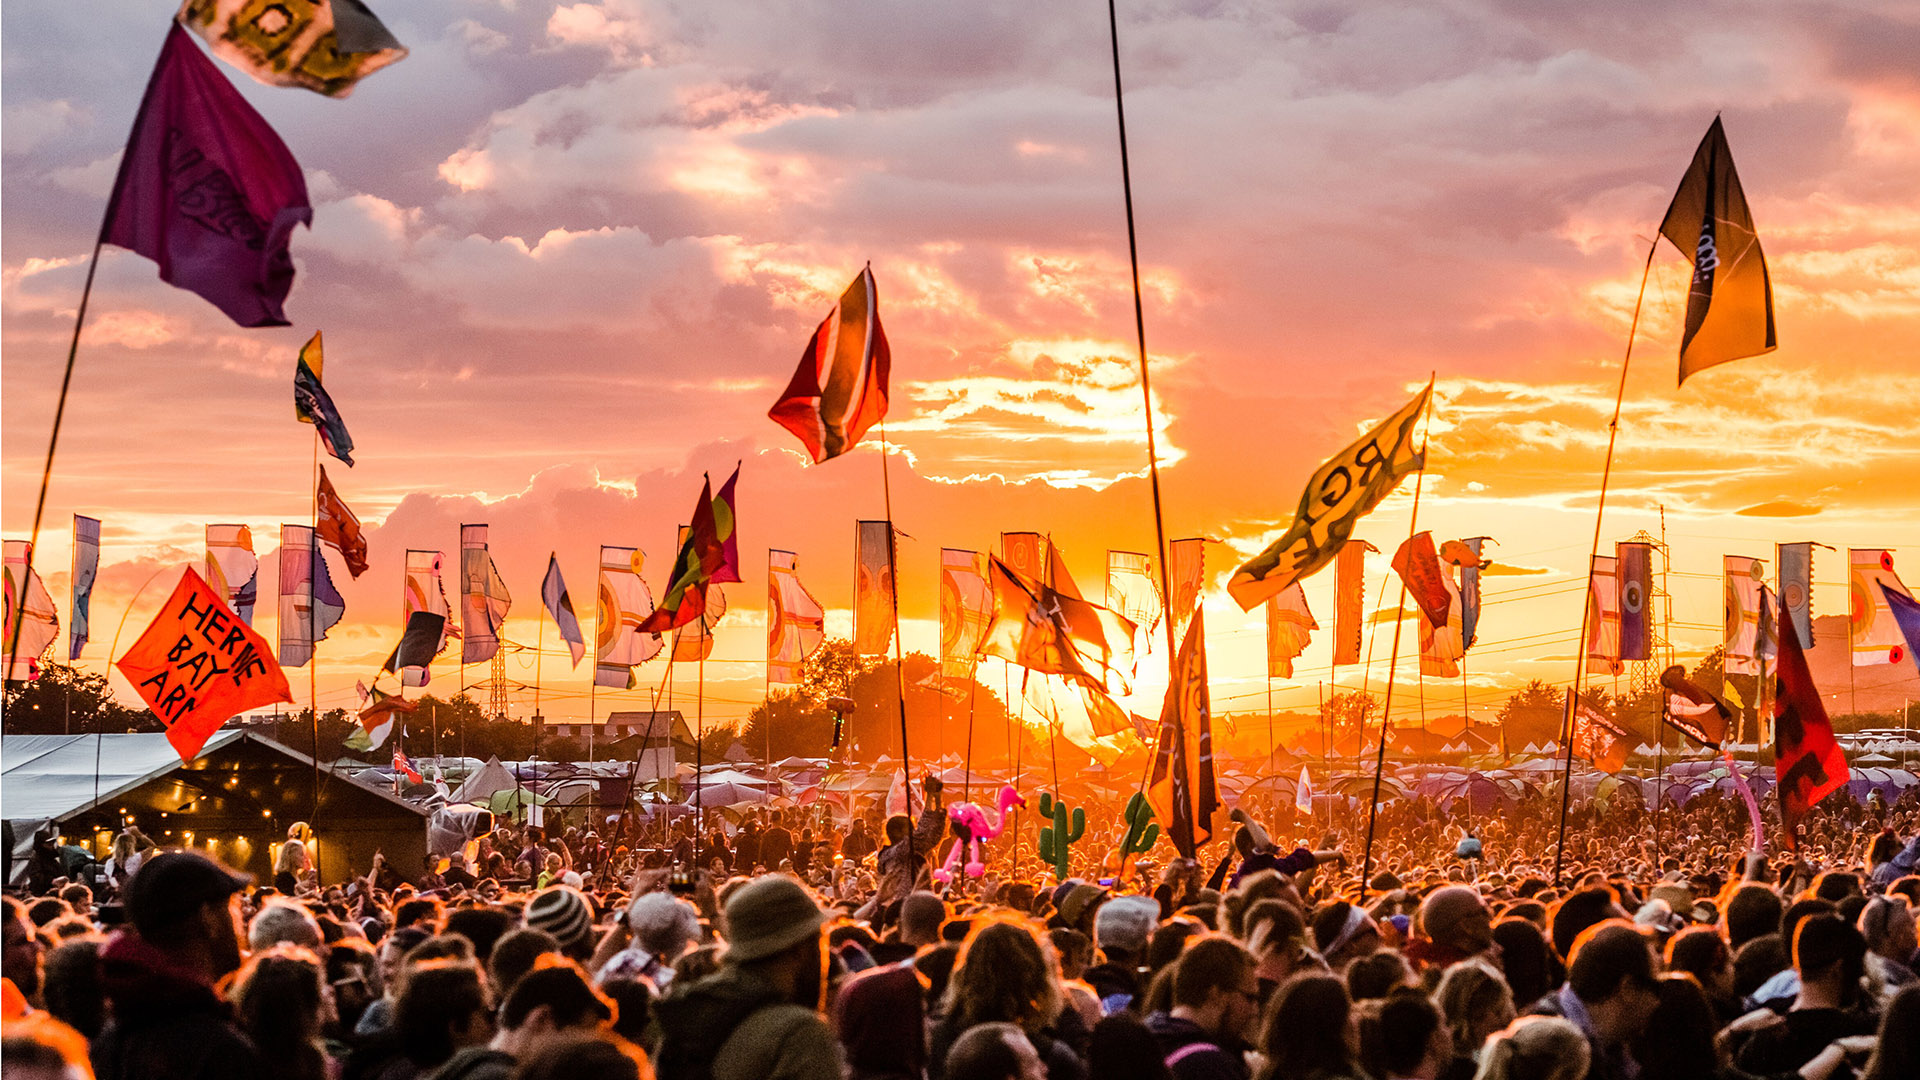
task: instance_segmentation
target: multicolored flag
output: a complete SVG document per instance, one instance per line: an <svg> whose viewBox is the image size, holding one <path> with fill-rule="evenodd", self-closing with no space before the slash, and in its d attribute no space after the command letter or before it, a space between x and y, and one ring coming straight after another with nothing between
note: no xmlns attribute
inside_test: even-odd
<svg viewBox="0 0 1920 1080"><path fill-rule="evenodd" d="M1377 548L1365 540L1349 539L1342 546L1335 559L1335 620L1333 665L1359 664L1364 610L1364 556L1368 551L1378 552Z"/></svg>
<svg viewBox="0 0 1920 1080"><path fill-rule="evenodd" d="M358 725L350 731L345 743L348 748L362 752L376 750L384 744L394 731L398 716L412 712L415 706L401 696L385 692L376 687L370 688L362 687L364 704L357 714Z"/></svg>
<svg viewBox="0 0 1920 1080"><path fill-rule="evenodd" d="M1728 726L1735 714L1733 708L1722 698L1691 680L1683 666L1676 664L1664 669L1659 682L1668 692L1667 706L1663 720L1694 742L1706 748L1718 750L1726 738Z"/></svg>
<svg viewBox="0 0 1920 1080"><path fill-rule="evenodd" d="M39 677L39 658L60 637L57 610L39 574L30 565L31 544L27 541L9 540L4 542L0 564L4 565L4 623L0 627L0 671L4 671L6 682L23 682Z"/></svg>
<svg viewBox="0 0 1920 1080"><path fill-rule="evenodd" d="M512 601L488 550L488 526L462 524L461 532L462 663L480 663L490 660L500 647L499 635Z"/></svg>
<svg viewBox="0 0 1920 1080"><path fill-rule="evenodd" d="M91 591L97 576L100 544L100 520L76 514L73 521L73 548L71 578L71 620L69 640L69 661L78 660L90 636L90 607Z"/></svg>
<svg viewBox="0 0 1920 1080"><path fill-rule="evenodd" d="M890 353L878 312L877 285L868 265L841 296L834 311L822 321L811 340L787 389L769 412L770 418L796 435L818 465L849 450L886 414Z"/></svg>
<svg viewBox="0 0 1920 1080"><path fill-rule="evenodd" d="M305 88L334 98L346 98L360 79L409 55L407 50L360 0L334 0L263 3L258 0L185 0L176 19L204 39L214 53L262 84Z"/></svg>
<svg viewBox="0 0 1920 1080"><path fill-rule="evenodd" d="M1723 671L1727 674L1759 675L1757 636L1761 615L1760 589L1765 577L1762 562L1746 556L1724 556L1723 561L1724 572L1723 605L1724 636L1723 641L1724 660Z"/></svg>
<svg viewBox="0 0 1920 1080"><path fill-rule="evenodd" d="M1701 370L1725 362L1772 351L1777 346L1769 275L1751 214L1731 156L1720 118L1716 116L1699 146L1660 226L1660 233L1693 259L1694 267L1680 352L1679 383Z"/></svg>
<svg viewBox="0 0 1920 1080"><path fill-rule="evenodd" d="M856 654L862 656L885 656L894 632L894 536L890 520L863 520L856 523L856 586L853 616L853 638Z"/></svg>
<svg viewBox="0 0 1920 1080"><path fill-rule="evenodd" d="M596 685L629 690L637 685L633 672L634 668L659 654L665 645L660 633L642 629L655 610L651 594L641 576L645 553L636 548L602 546L600 552L596 622Z"/></svg>
<svg viewBox="0 0 1920 1080"><path fill-rule="evenodd" d="M393 771L404 776L410 784L424 784L424 779L414 763L405 753L400 744L396 742L392 756L391 767Z"/></svg>
<svg viewBox="0 0 1920 1080"><path fill-rule="evenodd" d="M1396 551L1389 564L1401 578L1408 592L1422 612L1427 625L1435 628L1445 626L1452 611L1454 590L1450 586L1446 566L1439 558L1430 532L1423 531L1408 538Z"/></svg>
<svg viewBox="0 0 1920 1080"><path fill-rule="evenodd" d="M941 551L940 627L942 676L951 684L973 675L981 646L993 619L993 593L987 577L987 557L982 553L969 550L945 548Z"/></svg>
<svg viewBox="0 0 1920 1080"><path fill-rule="evenodd" d="M254 552L250 529L244 525L209 525L206 529L206 581L219 593L243 624L250 625L257 597L258 560Z"/></svg>
<svg viewBox="0 0 1920 1080"><path fill-rule="evenodd" d="M714 645L713 631L728 610L724 591L717 586L709 586L706 593L703 611L698 618L675 629L669 657L670 662L700 662L711 656Z"/></svg>
<svg viewBox="0 0 1920 1080"><path fill-rule="evenodd" d="M999 559L989 559L989 579L995 600L995 615L980 649L984 655L997 656L1036 672L1062 675L1082 686L1128 694L1134 666L1133 651L1135 625L1109 609L1065 595L1011 569Z"/></svg>
<svg viewBox="0 0 1920 1080"><path fill-rule="evenodd" d="M1046 554L1047 540L1038 532L1002 532L1001 537L1002 559L1016 572L1036 580L1045 580L1047 573Z"/></svg>
<svg viewBox="0 0 1920 1080"><path fill-rule="evenodd" d="M322 380L324 361L321 332L316 331L312 338L303 346L297 358L294 385L294 399L297 420L316 427L322 445L330 455L352 467L354 463L351 456L354 444L341 415L324 386Z"/></svg>
<svg viewBox="0 0 1920 1080"><path fill-rule="evenodd" d="M208 738L233 716L268 703L293 701L288 681L263 638L239 620L212 588L190 567L147 629L115 665L166 729L166 737L184 762L197 757Z"/></svg>
<svg viewBox="0 0 1920 1080"><path fill-rule="evenodd" d="M1414 429L1433 392L1431 381L1416 398L1317 469L1308 481L1289 529L1269 547L1239 568L1230 581L1227 589L1243 610L1249 610L1294 582L1306 578L1334 559L1360 518L1387 496L1404 476L1424 468L1424 449L1415 449Z"/></svg>
<svg viewBox="0 0 1920 1080"><path fill-rule="evenodd" d="M295 274L288 246L295 224L311 224L312 214L302 170L279 137L175 23L169 30L123 154L100 238L157 262L162 280L200 295L245 327L289 325L282 308Z"/></svg>
<svg viewBox="0 0 1920 1080"><path fill-rule="evenodd" d="M1620 658L1620 597L1616 556L1592 556L1588 594L1587 639L1585 647L1587 673L1618 675L1625 671Z"/></svg>
<svg viewBox="0 0 1920 1080"><path fill-rule="evenodd" d="M1573 755L1591 763L1600 771L1611 775L1619 772L1636 741L1632 735L1584 699L1576 699L1570 746Z"/></svg>
<svg viewBox="0 0 1920 1080"><path fill-rule="evenodd" d="M1183 639L1187 622L1200 605L1205 579L1205 546L1208 541L1203 537L1177 539L1169 543L1170 607L1175 637Z"/></svg>
<svg viewBox="0 0 1920 1080"><path fill-rule="evenodd" d="M344 603L333 583L321 548L313 529L307 526L281 525L281 548L279 566L279 662L282 667L302 668L312 659L315 646L344 615Z"/></svg>
<svg viewBox="0 0 1920 1080"><path fill-rule="evenodd" d="M825 640L824 609L797 577L797 556L795 552L771 549L768 556L768 683L784 685L798 683L802 666ZM945 612L945 584L943 579L943 620Z"/></svg>
<svg viewBox="0 0 1920 1080"><path fill-rule="evenodd" d="M710 480L703 479L703 489L688 529L684 534L670 575L668 587L660 602L639 628L642 632L656 634L693 622L705 611L707 587L712 583L739 582L735 490L739 474L738 467L716 496L711 493Z"/></svg>
<svg viewBox="0 0 1920 1080"><path fill-rule="evenodd" d="M438 632L429 657L440 655L445 649L449 637L456 633L451 624L451 609L443 587L442 570L443 553L436 551L410 549L406 553L405 577L403 584L403 619L407 634L411 638L415 625L414 616L420 612L439 616ZM426 663L416 664L403 664L396 669L404 686L415 687L428 685L430 672Z"/></svg>
<svg viewBox="0 0 1920 1080"><path fill-rule="evenodd" d="M1421 648L1420 661L1422 674L1452 678L1460 675L1458 663L1464 656L1463 607L1454 576L1454 565L1436 555L1434 559L1435 572L1447 598L1447 614L1444 623L1437 625L1429 622L1425 614L1417 621Z"/></svg>
<svg viewBox="0 0 1920 1080"><path fill-rule="evenodd" d="M1491 539L1485 535L1444 542L1440 548L1440 557L1443 562L1458 568L1458 586L1456 595L1463 652L1473 646L1477 639L1477 626L1481 604L1481 572L1492 562L1483 558L1484 544Z"/></svg>
<svg viewBox="0 0 1920 1080"><path fill-rule="evenodd" d="M1879 587L1894 621L1901 631L1906 643L1904 654L1920 670L1920 603L1904 593L1897 592L1882 583Z"/></svg>
<svg viewBox="0 0 1920 1080"><path fill-rule="evenodd" d="M1888 592L1912 598L1894 569L1892 551L1885 549L1849 549L1851 602L1849 623L1854 667L1897 663L1904 639L1885 597Z"/></svg>
<svg viewBox="0 0 1920 1080"><path fill-rule="evenodd" d="M1808 810L1827 795L1846 785L1851 775L1844 755L1838 744L1818 689L1813 683L1803 650L1790 621L1781 627L1779 664L1774 705L1776 774L1783 821L1791 834Z"/></svg>
<svg viewBox="0 0 1920 1080"><path fill-rule="evenodd" d="M1310 643L1311 632L1320 628L1310 611L1303 587L1297 582L1267 602L1267 672L1269 677L1292 678L1294 661Z"/></svg>
<svg viewBox="0 0 1920 1080"><path fill-rule="evenodd" d="M1776 544L1776 587L1783 614L1783 621L1792 621L1796 632L1806 648L1814 647L1812 603L1813 596L1812 551L1814 544L1810 542Z"/></svg>
<svg viewBox="0 0 1920 1080"><path fill-rule="evenodd" d="M316 531L321 540L334 545L341 553L352 578L356 579L368 568L367 555L367 543L362 533L359 520L339 496L328 478L322 464L316 491Z"/></svg>
<svg viewBox="0 0 1920 1080"><path fill-rule="evenodd" d="M444 647L448 615L443 611L415 610L408 612L402 638L383 665L382 672L394 672L401 676L403 685L420 686L430 682L429 664Z"/></svg>
<svg viewBox="0 0 1920 1080"><path fill-rule="evenodd" d="M1650 658L1652 634L1650 597L1652 589L1651 544L1644 542L1616 542L1620 620L1620 647L1622 661L1644 661Z"/></svg>
<svg viewBox="0 0 1920 1080"><path fill-rule="evenodd" d="M557 561L557 552L550 554L550 562L542 584L542 602L555 623L560 635L568 645L575 669L584 655L584 637Z"/></svg>
<svg viewBox="0 0 1920 1080"><path fill-rule="evenodd" d="M1182 857L1193 858L1198 847L1212 839L1212 818L1220 807L1212 760L1211 715L1203 610L1196 609L1175 659L1172 682L1163 701L1156 751L1145 792L1157 818L1165 824L1168 837Z"/></svg>
<svg viewBox="0 0 1920 1080"><path fill-rule="evenodd" d="M1142 553L1109 550L1104 605L1138 625L1148 647L1162 615L1161 597L1152 556Z"/></svg>

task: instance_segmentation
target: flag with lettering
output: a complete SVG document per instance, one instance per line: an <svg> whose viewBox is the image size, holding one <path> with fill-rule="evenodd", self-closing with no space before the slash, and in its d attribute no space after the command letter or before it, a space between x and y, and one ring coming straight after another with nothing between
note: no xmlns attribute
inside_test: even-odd
<svg viewBox="0 0 1920 1080"><path fill-rule="evenodd" d="M884 656L894 633L893 532L889 520L863 520L856 523L856 583L853 616L853 638L856 654L862 656Z"/></svg>
<svg viewBox="0 0 1920 1080"><path fill-rule="evenodd" d="M1636 741L1625 729L1584 699L1576 699L1570 748L1574 756L1591 763L1598 770L1609 775L1619 773Z"/></svg>
<svg viewBox="0 0 1920 1080"><path fill-rule="evenodd" d="M116 666L165 728L168 740L184 762L195 758L210 736L233 716L270 703L294 701L286 677L263 638L240 619L190 566L145 632L118 661Z"/></svg>
<svg viewBox="0 0 1920 1080"><path fill-rule="evenodd" d="M360 79L409 55L407 50L361 0L292 0L283 3L258 0L185 0L175 18L201 37L215 54L258 81L270 85L305 88L332 97L346 98Z"/></svg>
<svg viewBox="0 0 1920 1080"><path fill-rule="evenodd" d="M69 661L79 659L90 635L90 608L91 592L97 576L100 542L100 520L75 513L73 523L73 550L72 557Z"/></svg>
<svg viewBox="0 0 1920 1080"><path fill-rule="evenodd" d="M1267 672L1269 677L1292 678L1294 661L1310 642L1311 632L1320 628L1310 611L1303 587L1297 582L1267 602Z"/></svg>
<svg viewBox="0 0 1920 1080"><path fill-rule="evenodd" d="M1726 739L1727 729L1734 715L1733 707L1719 696L1691 679L1683 666L1676 664L1664 669L1659 681L1668 693L1662 720L1701 746L1718 750Z"/></svg>
<svg viewBox="0 0 1920 1080"><path fill-rule="evenodd" d="M1155 754L1145 791L1158 819L1166 824L1168 838L1182 857L1193 858L1198 847L1212 839L1212 820L1220 805L1212 761L1211 712L1203 610L1196 608L1174 662L1173 679L1163 702Z"/></svg>
<svg viewBox="0 0 1920 1080"><path fill-rule="evenodd" d="M316 532L321 540L331 544L340 551L352 578L356 579L368 568L367 553L368 546L361 529L360 521L334 489L322 464L316 491Z"/></svg>
<svg viewBox="0 0 1920 1080"><path fill-rule="evenodd" d="M206 526L206 541L205 580L222 596L224 601L246 625L250 625L257 598L259 561L254 551L251 530L245 525L222 524Z"/></svg>
<svg viewBox="0 0 1920 1080"><path fill-rule="evenodd" d="M1370 551L1379 550L1365 540L1349 539L1342 546L1335 559L1334 665L1359 664L1364 616L1364 555Z"/></svg>
<svg viewBox="0 0 1920 1080"><path fill-rule="evenodd" d="M1651 544L1644 542L1618 542L1616 548L1620 621L1620 648L1622 661L1643 661L1650 658L1652 631L1650 596L1652 587Z"/></svg>
<svg viewBox="0 0 1920 1080"><path fill-rule="evenodd" d="M1772 351L1777 345L1769 274L1748 203L1738 177L1720 118L1716 116L1698 147L1660 226L1660 233L1694 261L1680 353L1678 382L1713 365Z"/></svg>
<svg viewBox="0 0 1920 1080"><path fill-rule="evenodd" d="M798 683L803 663L825 642L824 609L797 577L797 553L774 549L768 555L768 683L785 685ZM946 644L944 629L946 584L943 577L943 652Z"/></svg>
<svg viewBox="0 0 1920 1080"><path fill-rule="evenodd" d="M1792 620L1804 648L1814 647L1812 602L1813 598L1812 549L1814 545L1810 542L1776 544L1776 589L1781 607L1783 620Z"/></svg>
<svg viewBox="0 0 1920 1080"><path fill-rule="evenodd" d="M354 445L341 414L323 385L324 353L321 331L317 331L298 353L293 389L297 420L316 427L322 445L330 455L351 467L354 463L351 456Z"/></svg>
<svg viewBox="0 0 1920 1080"><path fill-rule="evenodd" d="M455 634L450 617L451 608L444 590L442 570L443 554L438 551L408 549L406 556L403 589L403 624L410 637L415 625L414 616L418 613L427 613L439 616L437 635L429 658L438 656L444 651L449 637ZM416 687L428 685L431 676L427 664L404 663L395 669L400 676L403 686Z"/></svg>
<svg viewBox="0 0 1920 1080"><path fill-rule="evenodd" d="M4 670L6 682L23 682L39 677L39 659L59 638L59 623L54 603L38 572L31 568L31 545L27 540L4 541L4 554L0 559L4 566L5 609L4 624L0 629L0 670Z"/></svg>
<svg viewBox="0 0 1920 1080"><path fill-rule="evenodd" d="M332 581L322 549L313 530L309 526L282 525L279 567L279 662L282 667L298 668L306 665L313 656L315 646L344 615L344 603Z"/></svg>
<svg viewBox="0 0 1920 1080"><path fill-rule="evenodd" d="M887 409L890 350L878 313L877 285L869 265L847 288L832 311L817 327L786 390L769 412L770 418L800 438L816 465L851 450L873 425L883 418Z"/></svg>
<svg viewBox="0 0 1920 1080"><path fill-rule="evenodd" d="M161 280L198 294L244 327L290 325L282 308L296 274L288 246L294 226L311 223L312 213L302 170L280 138L177 24L171 24L120 163L102 228L101 240L133 251L157 263Z"/></svg>
<svg viewBox="0 0 1920 1080"><path fill-rule="evenodd" d="M1390 493L1404 476L1424 468L1424 449L1415 447L1414 431L1433 391L1431 382L1413 400L1315 470L1301 496L1296 513L1286 532L1267 548L1239 568L1229 582L1228 591L1243 610L1249 610L1294 582L1312 575L1334 559L1360 519Z"/></svg>
<svg viewBox="0 0 1920 1080"><path fill-rule="evenodd" d="M1837 742L1821 696L1814 683L1796 633L1789 622L1781 627L1779 664L1774 702L1776 773L1783 822L1790 832L1807 811L1824 797L1846 785L1851 775L1844 755Z"/></svg>
<svg viewBox="0 0 1920 1080"><path fill-rule="evenodd" d="M573 666L577 667L584 654L584 637L557 561L557 552L550 554L550 562L542 584L542 602L570 651Z"/></svg>
<svg viewBox="0 0 1920 1080"><path fill-rule="evenodd" d="M511 603L511 598L490 555L487 525L462 524L461 532L462 664L480 663L490 660L500 647L500 634Z"/></svg>
<svg viewBox="0 0 1920 1080"><path fill-rule="evenodd" d="M1886 599L1888 593L1912 597L1895 571L1892 551L1885 549L1849 549L1850 579L1850 608L1849 627L1852 645L1852 662L1854 666L1869 666L1899 662L1904 639Z"/></svg>

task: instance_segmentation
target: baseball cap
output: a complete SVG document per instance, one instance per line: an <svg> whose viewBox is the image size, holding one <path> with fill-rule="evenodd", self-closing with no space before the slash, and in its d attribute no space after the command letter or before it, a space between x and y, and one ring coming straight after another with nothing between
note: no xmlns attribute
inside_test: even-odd
<svg viewBox="0 0 1920 1080"><path fill-rule="evenodd" d="M231 896L252 884L251 876L233 871L215 860L196 851L162 852L145 860L128 884L122 899L130 922L144 938L163 938L191 918L200 908L209 903L224 903Z"/></svg>

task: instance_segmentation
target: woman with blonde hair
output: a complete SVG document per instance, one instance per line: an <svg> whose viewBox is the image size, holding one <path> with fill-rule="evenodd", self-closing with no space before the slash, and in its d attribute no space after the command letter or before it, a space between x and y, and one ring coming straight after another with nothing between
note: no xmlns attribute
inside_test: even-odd
<svg viewBox="0 0 1920 1080"><path fill-rule="evenodd" d="M297 821L289 827L286 841L280 848L275 860L273 884L276 889L289 897L297 894L300 882L314 872L314 863L310 849L313 836L310 826L305 821Z"/></svg>
<svg viewBox="0 0 1920 1080"><path fill-rule="evenodd" d="M1485 1045L1475 1080L1579 1080L1587 1074L1591 1053L1586 1037L1574 1023L1561 1018L1528 1016L1517 1019L1501 1032L1491 1037Z"/></svg>
<svg viewBox="0 0 1920 1080"><path fill-rule="evenodd" d="M1454 1057L1443 1073L1443 1080L1466 1080L1474 1075L1487 1039L1507 1026L1516 1017L1513 996L1503 974L1490 964L1477 958L1458 962L1448 967L1439 982L1434 997L1446 1020L1452 1038Z"/></svg>
<svg viewBox="0 0 1920 1080"><path fill-rule="evenodd" d="M1068 1003L1050 946L1025 924L1010 920L993 920L977 928L963 943L945 994L944 1015L932 1033L929 1076L941 1080L947 1054L961 1034L978 1024L1009 1021L1025 1031L1047 1069L1048 1080L1080 1080L1086 1076L1086 1066L1064 1038L1059 1026Z"/></svg>

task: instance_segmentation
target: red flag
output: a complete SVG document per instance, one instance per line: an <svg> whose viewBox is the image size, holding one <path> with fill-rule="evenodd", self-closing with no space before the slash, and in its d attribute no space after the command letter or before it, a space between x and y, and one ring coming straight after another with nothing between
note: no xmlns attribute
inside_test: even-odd
<svg viewBox="0 0 1920 1080"><path fill-rule="evenodd" d="M293 701L288 682L265 640L236 616L193 569L188 568L176 589L138 641L121 658L116 665L166 728L168 739L185 762L194 759L214 732L234 715L268 703Z"/></svg>
<svg viewBox="0 0 1920 1080"><path fill-rule="evenodd" d="M391 766L394 771L404 774L411 783L416 784L423 783L423 777L397 743L393 751Z"/></svg>
<svg viewBox="0 0 1920 1080"><path fill-rule="evenodd" d="M1333 664L1359 664L1364 608L1364 554L1377 549L1364 540L1349 539L1343 545L1335 560L1335 619Z"/></svg>
<svg viewBox="0 0 1920 1080"><path fill-rule="evenodd" d="M1430 627L1439 628L1447 624L1452 604L1450 592L1441 574L1439 559L1430 532L1421 532L1405 541L1393 556L1390 566L1402 577L1408 591L1422 611Z"/></svg>
<svg viewBox="0 0 1920 1080"><path fill-rule="evenodd" d="M636 627L640 633L660 633L689 623L705 614L707 586L719 582L739 582L734 488L740 474L738 467L716 496L711 493L710 481L703 481L702 493L672 569L667 590L657 607Z"/></svg>
<svg viewBox="0 0 1920 1080"><path fill-rule="evenodd" d="M312 214L301 169L283 142L176 23L172 25L149 83L124 154L102 227L101 241L130 249L158 263L161 280L197 293L244 327L289 325L282 308L296 272L288 248L295 224L311 224Z"/></svg>
<svg viewBox="0 0 1920 1080"><path fill-rule="evenodd" d="M1586 701L1576 699L1570 747L1574 755L1590 762L1600 771L1611 775L1620 771L1634 743L1631 735Z"/></svg>
<svg viewBox="0 0 1920 1080"><path fill-rule="evenodd" d="M852 449L868 429L886 414L891 353L877 311L877 286L869 266L852 282L814 334L787 389L769 412L770 418L797 435L817 464Z"/></svg>
<svg viewBox="0 0 1920 1080"><path fill-rule="evenodd" d="M321 465L316 494L317 511L315 533L320 539L332 544L341 552L352 577L356 578L368 568L367 555L367 542L362 534L359 520L339 497Z"/></svg>
<svg viewBox="0 0 1920 1080"><path fill-rule="evenodd" d="M1774 704L1777 782L1784 824L1791 830L1809 809L1828 794L1846 785L1851 775L1819 693L1812 680L1804 654L1791 620L1783 620L1780 626L1777 689Z"/></svg>

